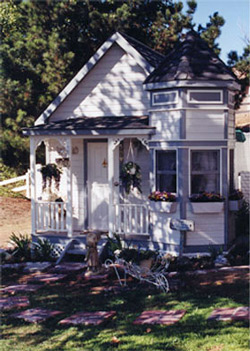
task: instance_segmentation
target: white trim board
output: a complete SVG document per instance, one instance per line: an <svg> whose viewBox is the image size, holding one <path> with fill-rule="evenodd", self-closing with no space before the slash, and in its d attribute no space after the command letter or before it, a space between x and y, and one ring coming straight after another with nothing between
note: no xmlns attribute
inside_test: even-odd
<svg viewBox="0 0 250 351"><path fill-rule="evenodd" d="M119 32L117 32L111 36L97 51L81 69L54 100L45 110L38 118L35 122L35 126L45 123L46 119L50 117L51 115L65 99L82 80L98 62L111 47L115 42L126 52L134 58L138 65L139 65L144 69L147 74L150 74L155 68L149 64L149 62L133 47L129 43Z"/></svg>

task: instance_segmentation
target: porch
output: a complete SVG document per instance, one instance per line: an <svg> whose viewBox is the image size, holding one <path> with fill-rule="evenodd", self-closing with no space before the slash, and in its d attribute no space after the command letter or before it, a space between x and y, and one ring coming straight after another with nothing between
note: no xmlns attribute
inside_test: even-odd
<svg viewBox="0 0 250 351"><path fill-rule="evenodd" d="M87 128L90 119L81 120L81 126L74 121L70 122L70 128L68 121L39 126L29 129L26 134L30 136L31 199L32 213L32 236L46 235L69 238L83 236L86 231L98 230L107 232L111 235L115 233L126 236L149 236L149 214L147 197L150 191L150 161L148 140L155 129L147 126L148 117L127 118L124 126L124 119L114 117L110 118L101 118L91 119L91 130ZM135 190L129 194L125 194L120 177L122 165L129 160L140 164L142 174L142 194ZM54 165L60 169L60 183L58 187L53 179L49 189L44 183L42 172L45 167L37 165L37 148L44 144L45 150L45 165ZM135 141L139 146L141 154L133 148ZM117 125L111 129L110 123ZM99 123L94 129L93 123ZM110 129L104 128L108 124Z"/></svg>

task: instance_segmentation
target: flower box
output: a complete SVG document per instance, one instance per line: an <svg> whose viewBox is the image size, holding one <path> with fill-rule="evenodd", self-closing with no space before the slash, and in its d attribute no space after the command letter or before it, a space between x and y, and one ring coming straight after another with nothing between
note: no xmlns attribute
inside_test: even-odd
<svg viewBox="0 0 250 351"><path fill-rule="evenodd" d="M243 199L238 199L240 200L229 200L229 210L232 211L239 211L241 208L243 203Z"/></svg>
<svg viewBox="0 0 250 351"><path fill-rule="evenodd" d="M177 206L177 202L173 202L159 201L150 201L150 210L155 212L159 212L172 213L176 212Z"/></svg>
<svg viewBox="0 0 250 351"><path fill-rule="evenodd" d="M206 213L210 214L215 213L219 213L223 211L224 207L224 202L190 202L190 203L193 213L198 214Z"/></svg>

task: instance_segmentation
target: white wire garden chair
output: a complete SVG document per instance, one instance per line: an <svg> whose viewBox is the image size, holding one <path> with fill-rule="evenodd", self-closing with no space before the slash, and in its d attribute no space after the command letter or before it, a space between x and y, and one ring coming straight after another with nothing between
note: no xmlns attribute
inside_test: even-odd
<svg viewBox="0 0 250 351"><path fill-rule="evenodd" d="M154 285L161 290L166 293L169 291L169 284L165 274L167 270L169 265L169 261L163 259L162 256L158 256L155 264L150 268L138 266L137 264L128 262L123 259L116 257L114 261L108 258L105 262L105 267L108 268L112 267L115 272L120 285L123 287L127 285L127 275L129 275L136 279L137 279L141 282L146 282ZM120 271L123 271L123 278L121 278Z"/></svg>

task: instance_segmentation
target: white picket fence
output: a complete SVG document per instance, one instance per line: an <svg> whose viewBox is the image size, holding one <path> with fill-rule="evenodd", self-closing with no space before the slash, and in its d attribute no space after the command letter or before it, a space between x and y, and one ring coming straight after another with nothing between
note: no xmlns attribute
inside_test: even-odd
<svg viewBox="0 0 250 351"><path fill-rule="evenodd" d="M28 198L30 198L30 170L28 170L25 175L5 180L0 182L0 186L3 186L16 183L20 181L25 181L25 185L17 187L15 187L12 189L10 189L14 192L20 192L25 191L27 199Z"/></svg>
<svg viewBox="0 0 250 351"><path fill-rule="evenodd" d="M148 219L149 213L147 204L114 204L114 231L118 234L125 234L144 235L148 235L148 223L149 225Z"/></svg>

